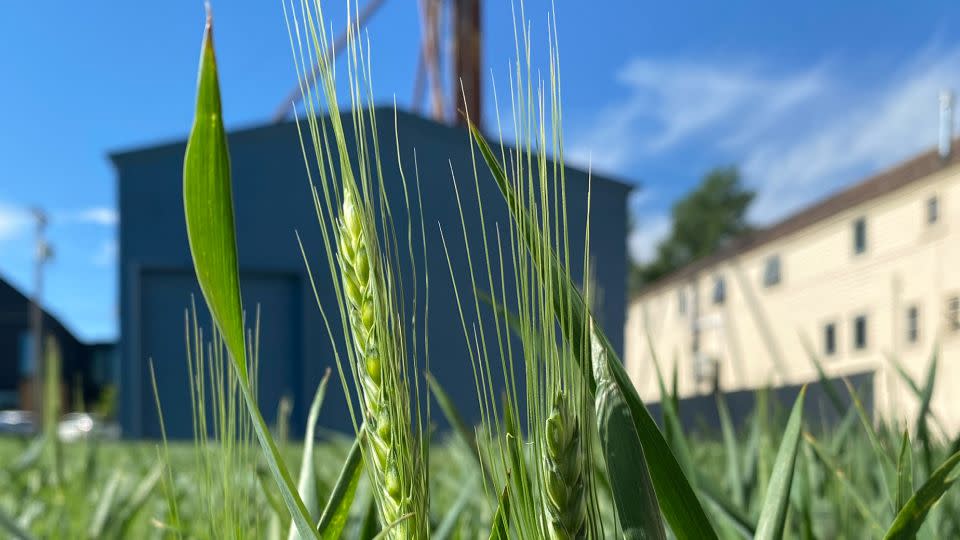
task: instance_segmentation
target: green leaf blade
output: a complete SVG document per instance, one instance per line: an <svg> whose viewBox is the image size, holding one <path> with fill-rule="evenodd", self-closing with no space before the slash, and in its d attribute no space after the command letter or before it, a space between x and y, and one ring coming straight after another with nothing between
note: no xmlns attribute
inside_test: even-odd
<svg viewBox="0 0 960 540"><path fill-rule="evenodd" d="M316 528L320 538L334 540L339 539L347 523L350 511L363 470L362 448L361 450L362 434L356 438L346 459ZM359 433L365 433L362 428Z"/></svg>
<svg viewBox="0 0 960 540"><path fill-rule="evenodd" d="M189 243L200 288L213 316L242 375L242 381L247 382L245 347L235 231L229 149L223 121L216 60L212 40L212 19L208 16L203 39L197 91L197 99L194 122L187 144L184 160L183 183L184 209Z"/></svg>
<svg viewBox="0 0 960 540"><path fill-rule="evenodd" d="M603 451L612 493L624 537L630 539L650 538L665 539L666 535L650 473L639 436L622 393L610 376L609 362L606 353L595 336L593 342L592 363L597 385L595 397L595 406L601 446Z"/></svg>
<svg viewBox="0 0 960 540"><path fill-rule="evenodd" d="M230 354L233 366L238 376L241 393L268 465L294 523L302 537L317 538L308 514L269 430L260 412L248 377L233 206L229 153L223 120L216 60L212 37L212 17L208 11L201 52L195 117L184 157L183 190L186 227L195 270L202 293Z"/></svg>
<svg viewBox="0 0 960 540"><path fill-rule="evenodd" d="M308 416L307 427L305 435L298 482L298 491L311 518L315 519L319 517L319 507L315 473L314 458L315 430L320 411L325 397L327 385L332 371L328 369L324 375L315 393L314 399L309 410ZM292 523L288 535L288 540L295 540L301 537Z"/></svg>
<svg viewBox="0 0 960 540"><path fill-rule="evenodd" d="M806 387L802 388L793 408L774 464L773 471L766 493L757 527L756 538L760 540L770 540L777 539L782 537L789 507L791 485L794 474L802 427L803 409Z"/></svg>
<svg viewBox="0 0 960 540"><path fill-rule="evenodd" d="M908 432L904 431L898 460L897 473L898 480L896 498L896 511L899 512L905 505L908 499L913 494L913 476L912 453L911 443Z"/></svg>
<svg viewBox="0 0 960 540"><path fill-rule="evenodd" d="M960 474L953 473L954 468L960 463L960 451L949 457L913 495L898 513L884 537L886 539L906 539L913 538L923 524L930 510L933 506L957 480Z"/></svg>

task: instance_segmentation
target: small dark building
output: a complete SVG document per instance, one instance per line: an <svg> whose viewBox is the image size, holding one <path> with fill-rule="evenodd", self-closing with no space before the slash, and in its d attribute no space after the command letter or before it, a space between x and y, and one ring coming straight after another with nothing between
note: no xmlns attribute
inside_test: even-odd
<svg viewBox="0 0 960 540"><path fill-rule="evenodd" d="M0 279L0 409L34 410L37 394L34 385L37 381L34 350L35 344L31 320L32 300L4 280ZM69 410L82 397L85 404L96 398L101 385L108 381L94 381L90 374L92 363L91 348L80 341L55 317L44 309L43 313L42 332L46 338L53 337L60 351L62 366L62 376L61 391L65 410ZM114 349L112 344L104 344L100 347L105 351Z"/></svg>
<svg viewBox="0 0 960 540"><path fill-rule="evenodd" d="M234 131L229 134L242 290L249 320L253 306L260 305L260 362L259 395L265 416L270 420L282 395L293 398L292 422L295 431L302 428L308 403L325 369L334 365L333 353L294 233L300 234L317 281L320 303L334 306L319 227L310 194L296 126L287 122ZM158 437L160 433L149 368L152 359L168 435L183 438L192 436L190 396L185 345L185 314L193 295L200 310L202 301L194 275L185 230L182 202L182 169L185 140L112 154L117 173L120 214L119 262L121 321L121 426L127 437ZM412 183L416 149L428 250L426 265L430 276L429 324L431 372L455 399L468 421L478 420L479 414L473 378L439 232L441 226L451 247L453 270L464 281L469 271L460 236L461 226L450 169L458 177L468 230L479 233L479 219L468 135L464 129L441 124L399 111L396 118L403 169ZM592 254L594 279L603 293L599 318L616 348L622 349L625 308L626 255L625 249L627 185L594 175L592 182ZM384 174L398 232L406 230L406 218L398 169L393 108L375 109ZM585 171L567 168L571 253L582 254L588 183ZM332 382L319 421L324 428L347 430L351 426L340 384ZM479 184L486 219L506 225L509 220L505 203L485 170ZM579 280L582 257L572 256L571 262ZM201 310L200 319L209 329L209 316ZM478 275L486 276L485 268L476 268ZM339 320L330 320L337 334Z"/></svg>

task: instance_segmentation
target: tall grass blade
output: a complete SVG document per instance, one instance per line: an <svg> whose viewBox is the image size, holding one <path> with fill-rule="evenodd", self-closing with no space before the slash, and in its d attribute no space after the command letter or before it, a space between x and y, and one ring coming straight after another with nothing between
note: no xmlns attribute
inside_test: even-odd
<svg viewBox="0 0 960 540"><path fill-rule="evenodd" d="M510 538L509 533L509 527L511 510L511 506L509 497L510 487L510 479L508 474L505 484L498 499L498 505L492 521L492 528L489 536L489 540L506 540Z"/></svg>
<svg viewBox="0 0 960 540"><path fill-rule="evenodd" d="M847 495L852 501L866 523L877 530L877 532L882 532L882 528L876 516L870 506L864 499L841 468L837 465L835 461L827 452L816 440L811 434L805 433L804 435L808 445L812 448L817 457L824 465L832 476L837 479Z"/></svg>
<svg viewBox="0 0 960 540"><path fill-rule="evenodd" d="M889 500L893 503L893 498L891 494L891 486L895 484L896 473L893 459L883 443L863 405L858 393L853 386L848 380L844 379L844 382L852 399L855 408L870 442L878 459L884 481L884 488L886 489Z"/></svg>
<svg viewBox="0 0 960 540"><path fill-rule="evenodd" d="M364 431L360 429L360 434L356 439L347 457L322 514L316 529L322 539L339 539L347 523L350 509L353 503L358 483L363 474L363 465L361 445Z"/></svg>
<svg viewBox="0 0 960 540"><path fill-rule="evenodd" d="M328 368L319 384L309 411L307 425L302 453L298 484L298 491L312 520L318 519L320 510L318 499L314 456L315 430L319 414L325 395L328 382L332 371ZM288 540L294 540L300 538L295 527L291 526L288 532Z"/></svg>
<svg viewBox="0 0 960 540"><path fill-rule="evenodd" d="M740 471L740 452L738 446L736 434L725 399L722 392L716 392L716 402L721 428L723 442L727 460L727 482L735 507L742 507L744 503L743 480Z"/></svg>
<svg viewBox="0 0 960 540"><path fill-rule="evenodd" d="M58 432L59 416L61 412L61 397L60 386L62 379L62 359L60 349L56 339L51 336L46 339L44 359L45 365L43 376L44 391L43 395L42 426L50 457L53 485L58 491L62 489L63 479L63 459L62 444Z"/></svg>
<svg viewBox="0 0 960 540"><path fill-rule="evenodd" d="M756 524L741 510L732 504L722 493L718 493L715 489L708 484L700 485L698 490L703 500L714 509L716 514L723 518L734 530L744 538L749 540L754 538L756 528Z"/></svg>
<svg viewBox="0 0 960 540"><path fill-rule="evenodd" d="M898 460L897 473L898 478L895 510L898 512L904 507L908 499L914 491L913 482L912 447L908 432L904 431Z"/></svg>
<svg viewBox="0 0 960 540"><path fill-rule="evenodd" d="M101 493L88 530L88 537L93 539L102 538L110 512L114 505L115 496L120 484L121 474L121 470L115 470L108 480Z"/></svg>
<svg viewBox="0 0 960 540"><path fill-rule="evenodd" d="M35 538L21 527L4 509L0 508L0 531L7 533L12 540L32 540Z"/></svg>
<svg viewBox="0 0 960 540"><path fill-rule="evenodd" d="M919 439L923 453L925 471L928 475L933 469L933 460L930 437L928 427L928 418L934 388L935 387L938 358L936 349L931 359L922 393L920 397L920 406L917 415L916 421L917 439Z"/></svg>
<svg viewBox="0 0 960 540"><path fill-rule="evenodd" d="M885 535L884 539L906 539L913 538L919 530L933 506L956 481L960 473L953 473L954 469L960 461L960 451L949 457L913 495L899 512Z"/></svg>
<svg viewBox="0 0 960 540"><path fill-rule="evenodd" d="M602 332L598 332L599 341L608 356L612 381L621 393L640 439L660 506L674 534L681 539L706 539L717 537L690 483L662 435L659 428L640 398L615 352ZM553 250L543 244L542 238L536 235L537 228L521 206L503 168L477 126L471 122L469 126L472 137L504 198L518 229L524 232L522 239L528 252L535 254L545 254L543 258L548 267L538 269L557 293L554 297L557 312L569 315L570 319L561 325L564 335L581 364L590 362L589 358L582 358L583 346L587 309L576 287L566 273Z"/></svg>
<svg viewBox="0 0 960 540"><path fill-rule="evenodd" d="M137 515L145 505L151 496L157 484L161 479L164 467L163 462L157 462L139 483L116 515L111 517L110 522L107 527L108 537L127 538L130 526Z"/></svg>
<svg viewBox="0 0 960 540"><path fill-rule="evenodd" d="M917 399L923 401L924 391L910 375L897 357L889 354L888 359L893 365L899 377L905 382ZM947 433L940 418L936 415L934 411L929 411L930 416L936 424L941 433ZM939 344L936 343L931 354L931 363L935 363L939 353Z"/></svg>
<svg viewBox="0 0 960 540"><path fill-rule="evenodd" d="M235 232L229 155L223 121L217 70L212 38L212 16L208 13L201 53L195 116L184 159L184 209L189 243L200 288L231 356L232 364L238 376L241 393L266 459L286 505L301 536L311 538L317 537L308 515L280 453L258 408L248 375Z"/></svg>
<svg viewBox="0 0 960 540"><path fill-rule="evenodd" d="M465 510L473 498L479 482L479 475L469 484L463 487L460 494L452 506L448 509L447 513L431 535L431 539L436 540L447 540L454 535L457 524Z"/></svg>
<svg viewBox="0 0 960 540"><path fill-rule="evenodd" d="M676 367L678 362L674 362L673 381L673 391L669 393L663 377L662 371L651 333L648 326L644 328L649 352L653 362L661 398L661 408L667 440L685 473L695 487L697 483L696 473L691 452L683 430L678 408L677 376Z"/></svg>
<svg viewBox="0 0 960 540"><path fill-rule="evenodd" d="M794 473L801 432L803 417L803 409L806 387L803 387L794 405L775 461L771 478L767 488L757 528L756 538L760 540L770 540L782 538L789 507L790 490Z"/></svg>

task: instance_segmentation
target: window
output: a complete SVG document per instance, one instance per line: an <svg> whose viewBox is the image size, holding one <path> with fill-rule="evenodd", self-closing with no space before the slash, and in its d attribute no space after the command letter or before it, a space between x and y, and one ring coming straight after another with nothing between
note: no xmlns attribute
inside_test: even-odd
<svg viewBox="0 0 960 540"><path fill-rule="evenodd" d="M864 350L867 346L867 319L866 315L859 315L854 320L854 341L853 345L856 350Z"/></svg>
<svg viewBox="0 0 960 540"><path fill-rule="evenodd" d="M779 255L772 255L767 258L764 271L763 282L764 286L769 287L778 284L781 280L781 267Z"/></svg>
<svg viewBox="0 0 960 540"><path fill-rule="evenodd" d="M717 276L714 281L713 298L713 302L716 304L724 304L726 296L725 289L725 281L723 277Z"/></svg>
<svg viewBox="0 0 960 540"><path fill-rule="evenodd" d="M927 200L926 209L926 217L927 223L931 225L937 223L939 216L939 211L938 196L932 196Z"/></svg>
<svg viewBox="0 0 960 540"><path fill-rule="evenodd" d="M906 318L907 316L906 325L906 336L907 342L913 344L918 342L919 336L919 311L917 306L911 306L907 309Z"/></svg>
<svg viewBox="0 0 960 540"><path fill-rule="evenodd" d="M28 330L21 333L19 337L20 344L19 373L22 378L28 378L33 376L35 372L35 361L34 344L34 333Z"/></svg>
<svg viewBox="0 0 960 540"><path fill-rule="evenodd" d="M854 254L861 254L865 252L867 247L866 228L866 219L861 217L854 221L853 230Z"/></svg>
<svg viewBox="0 0 960 540"><path fill-rule="evenodd" d="M948 330L956 332L956 331L960 331L960 296L954 296L948 299L947 312L947 326Z"/></svg>
<svg viewBox="0 0 960 540"><path fill-rule="evenodd" d="M681 290L678 290L678 295L677 299L678 303L678 313L681 315L685 315L687 310L687 301L685 291Z"/></svg>
<svg viewBox="0 0 960 540"><path fill-rule="evenodd" d="M824 354L827 356L833 356L836 352L836 323L829 323L824 326Z"/></svg>

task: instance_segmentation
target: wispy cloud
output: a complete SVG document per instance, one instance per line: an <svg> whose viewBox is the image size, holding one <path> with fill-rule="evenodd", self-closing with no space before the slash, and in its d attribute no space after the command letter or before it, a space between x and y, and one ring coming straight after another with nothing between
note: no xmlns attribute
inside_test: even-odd
<svg viewBox="0 0 960 540"><path fill-rule="evenodd" d="M801 73L787 76L765 73L756 67L717 65L687 61L636 59L627 64L617 75L617 79L628 91L627 97L599 111L596 123L581 131L582 135L574 139L569 154L575 161L584 162L591 157L595 167L603 171L620 171L651 155L666 152L692 138L713 134L715 144L737 144L770 125L784 112L819 95L826 86L822 68L812 68Z"/></svg>
<svg viewBox="0 0 960 540"><path fill-rule="evenodd" d="M92 207L80 210L65 212L60 215L58 221L69 223L80 223L107 226L113 226L117 225L119 218L117 211L115 209L106 207Z"/></svg>
<svg viewBox="0 0 960 540"><path fill-rule="evenodd" d="M742 164L745 175L756 183L760 191L751 217L758 222L768 222L811 202L863 176L892 165L935 144L938 131L938 96L942 88L960 88L960 47L951 51L922 54L900 69L892 70L890 80L884 84L852 96L833 107L834 113L823 122L796 133L768 133L751 141L751 148Z"/></svg>
<svg viewBox="0 0 960 540"><path fill-rule="evenodd" d="M8 240L18 236L24 233L28 230L31 220L30 215L26 210L5 204L0 201L0 242Z"/></svg>
<svg viewBox="0 0 960 540"><path fill-rule="evenodd" d="M590 157L595 169L626 174L636 166L651 160L665 161L681 158L678 151L695 142L702 154L740 164L747 182L759 192L749 217L758 223L769 223L849 183L936 144L938 95L942 88L960 88L960 48L931 47L868 83L849 78L842 62L822 63L788 73L742 62L695 62L664 59L636 59L625 65L616 78L627 89L627 97L599 111L597 123L580 130L582 137L574 138L568 155L581 162ZM640 232L632 245L646 234Z"/></svg>

